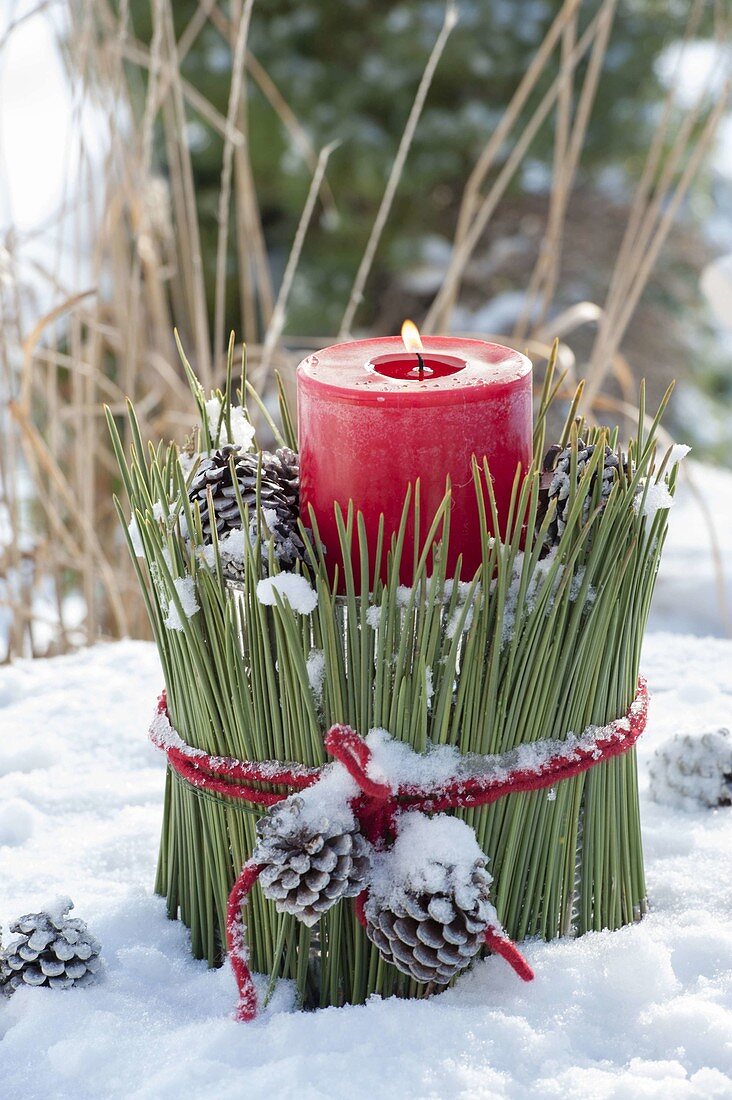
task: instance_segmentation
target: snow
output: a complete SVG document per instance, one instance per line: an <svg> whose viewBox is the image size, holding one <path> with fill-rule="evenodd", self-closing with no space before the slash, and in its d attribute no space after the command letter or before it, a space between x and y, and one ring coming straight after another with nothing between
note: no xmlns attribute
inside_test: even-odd
<svg viewBox="0 0 732 1100"><path fill-rule="evenodd" d="M430 666L425 666L425 693L427 706L428 710L431 710L433 698L434 698L434 688L433 671Z"/></svg>
<svg viewBox="0 0 732 1100"><path fill-rule="evenodd" d="M353 829L355 821L350 801L360 793L356 782L341 764L332 763L324 768L317 783L294 796L300 804L303 821L314 828L323 827L328 823L337 825L338 831L345 832Z"/></svg>
<svg viewBox="0 0 732 1100"><path fill-rule="evenodd" d="M128 531L132 547L136 557L140 558L144 558L144 548L137 518L133 515L128 526Z"/></svg>
<svg viewBox="0 0 732 1100"><path fill-rule="evenodd" d="M411 811L400 816L397 823L397 837L392 847L376 857L371 888L372 895L381 901L391 902L394 896L403 893L405 886L416 893L427 892L431 894L446 892L452 879L467 878L476 864L485 865L485 858L470 827L458 818L441 813L432 817L417 811Z"/></svg>
<svg viewBox="0 0 732 1100"><path fill-rule="evenodd" d="M366 621L368 626L375 631L379 629L381 621L381 615L382 611L381 606L374 605L369 607L366 613Z"/></svg>
<svg viewBox="0 0 732 1100"><path fill-rule="evenodd" d="M670 452L667 469L670 471L682 462L691 451L691 447L685 444L681 444L677 443L672 445Z"/></svg>
<svg viewBox="0 0 732 1100"><path fill-rule="evenodd" d="M312 649L309 655L306 666L310 687L317 704L322 701L324 681L325 677L325 656L323 651L318 649Z"/></svg>
<svg viewBox="0 0 732 1100"><path fill-rule="evenodd" d="M178 449L178 461L186 481L197 466L201 458L200 452L195 452L189 453L182 449Z"/></svg>
<svg viewBox="0 0 732 1100"><path fill-rule="evenodd" d="M453 639L459 630L462 633L468 633L472 624L474 615L474 601L465 611L465 603L456 606L447 624L445 631L447 638ZM479 590L476 590L476 599L480 596Z"/></svg>
<svg viewBox="0 0 732 1100"><path fill-rule="evenodd" d="M41 908L43 912L47 914L52 924L61 923L73 907L73 900L67 895L57 895L57 896L50 901L46 901Z"/></svg>
<svg viewBox="0 0 732 1100"><path fill-rule="evenodd" d="M283 572L271 577L267 577L257 583L257 597L260 603L266 606L275 606L276 602L275 593L284 600L288 602L293 611L306 616L314 611L318 602L317 594L306 578L299 574Z"/></svg>
<svg viewBox="0 0 732 1100"><path fill-rule="evenodd" d="M271 535L275 533L278 520L278 514L276 509L263 507L262 510L262 516L267 529Z"/></svg>
<svg viewBox="0 0 732 1100"><path fill-rule="evenodd" d="M24 844L33 834L35 827L37 815L35 810L29 802L24 799L10 797L0 804L0 846L18 846Z"/></svg>
<svg viewBox="0 0 732 1100"><path fill-rule="evenodd" d="M242 569L245 558L246 536L242 528L238 528L230 531L219 538L218 545L220 556L223 566L232 565ZM216 564L216 552L212 543L195 548L198 558L206 563L210 568L214 568Z"/></svg>
<svg viewBox="0 0 732 1100"><path fill-rule="evenodd" d="M388 731L377 728L369 731L366 740L372 756L367 767L367 774L376 782L385 782L394 790L407 783L433 788L454 778L459 767L461 758L457 750L451 746L440 746L425 754L418 754L406 743L393 739Z"/></svg>
<svg viewBox="0 0 732 1100"><path fill-rule="evenodd" d="M642 504L642 513L651 523L659 510L669 509L673 506L674 500L665 481L661 481L652 484L649 486Z"/></svg>
<svg viewBox="0 0 732 1100"><path fill-rule="evenodd" d="M562 740L545 740L520 744L514 749L500 755L461 754L457 746L435 745L423 753L417 753L406 743L393 739L387 730L371 729L365 739L372 755L365 771L373 780L386 783L395 791L402 785L434 796L437 788L466 779L479 779L505 781L514 770L538 773L549 765L575 761L588 754L594 758L600 757L604 744L627 738L631 728L628 716L624 715L603 727L589 726L579 733L568 731ZM639 696L631 705L630 716L642 710L643 702Z"/></svg>
<svg viewBox="0 0 732 1100"><path fill-rule="evenodd" d="M663 553L650 620L650 629L723 637L732 637L732 471L699 464L689 458L682 465L673 507L669 513L669 530Z"/></svg>
<svg viewBox="0 0 732 1100"><path fill-rule="evenodd" d="M247 539L250 546L252 541L251 535L240 528L232 530L219 539L219 549L222 563L226 571L226 566L234 566L234 572L243 573L246 557Z"/></svg>
<svg viewBox="0 0 732 1100"><path fill-rule="evenodd" d="M104 975L90 988L66 991L24 989L0 1004L1 1100L165 1100L182 1095L211 1100L245 1097L290 1100L409 1098L613 1100L725 1100L732 1095L732 866L732 808L684 809L650 798L649 772L657 750L677 737L698 738L732 724L732 641L728 640L723 593L732 598L732 473L688 462L683 465L641 664L651 692L648 729L638 744L642 820L651 911L640 924L617 931L522 947L537 976L525 985L496 957L474 964L453 989L427 1001L372 1000L367 1006L303 1014L292 1010L292 990L281 982L262 1018L247 1026L232 1021L236 990L228 967L214 972L189 957L186 929L166 918L164 902L152 894L162 805L164 760L145 737L162 681L157 655L149 643L121 642L46 661L20 662L0 669L0 918L4 930L19 915L41 909L54 894L71 894L77 914L103 943ZM711 516L727 574L720 584L706 524ZM260 998L268 983L258 977Z"/></svg>
<svg viewBox="0 0 732 1100"><path fill-rule="evenodd" d="M4 927L21 914L39 909L54 893L73 895L76 912L104 944L105 974L93 987L68 992L24 989L0 1005L0 1055L3 1100L99 1100L105 1098L221 1097L338 1098L347 1082L349 1098L396 1097L584 1098L657 1097L661 1100L726 1097L732 1095L732 930L731 809L684 812L648 798L648 767L656 748L678 733L693 734L729 723L732 689L732 641L652 633L647 640L642 664L652 692L649 727L639 744L642 810L651 911L640 925L572 940L523 945L537 980L525 985L496 957L478 963L447 992L427 1001L372 1000L367 1006L304 1014L290 1011L291 989L281 984L262 1019L246 1026L231 1020L236 992L228 967L214 972L189 957L184 926L166 919L164 902L152 893L162 803L163 761L145 736L162 679L153 645L129 642L101 645L73 656L0 668L0 805L21 798L36 814L34 830L23 840L0 848L0 921Z"/></svg>
<svg viewBox="0 0 732 1100"><path fill-rule="evenodd" d="M239 446L242 450L247 451L251 449L255 435L255 430L247 417L246 412L241 406L230 406L231 438L230 440L225 416L222 417L222 403L218 396L213 396L205 404L209 430L215 446L223 446L229 443Z"/></svg>
<svg viewBox="0 0 732 1100"><path fill-rule="evenodd" d="M174 578L173 583L180 602L183 615L190 620L200 609L196 596L195 583L191 576ZM164 625L169 629L183 632L184 626L178 606L171 599Z"/></svg>

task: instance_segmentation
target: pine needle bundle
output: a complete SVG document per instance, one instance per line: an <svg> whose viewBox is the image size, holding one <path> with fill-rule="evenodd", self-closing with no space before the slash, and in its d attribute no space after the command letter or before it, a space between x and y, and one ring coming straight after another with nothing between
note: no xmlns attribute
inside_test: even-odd
<svg viewBox="0 0 732 1100"><path fill-rule="evenodd" d="M235 563L212 522L203 531L201 500L189 491L202 459L233 440L231 344L226 388L207 400L187 366L202 421L198 459L182 456L177 446L143 445L133 407L128 408L133 448L124 455L113 416L107 416L131 512L116 502L159 649L172 724L188 744L223 757L324 764L323 734L336 722L364 732L380 726L421 753L434 745L455 745L461 753L501 753L541 739L560 739L625 714L636 692L642 640L677 477L678 452L657 453L657 428L669 395L648 427L642 389L637 434L621 453L616 430L588 426L576 417L578 398L571 402L558 447L564 454L561 532L556 521L558 494L546 502L546 420L559 388L551 361L537 410L532 468L517 472L509 515L498 520L488 467L475 465L476 500L482 511L482 564L474 577L446 576L450 507L449 489L421 546L406 548L407 521L421 529L418 485L406 495L399 532L370 546L357 501L337 515L343 576L329 580L315 516L301 516L296 534L303 553L283 564L262 500L263 459L248 465L258 473L248 502L230 479L242 522ZM455 811L471 825L489 862L497 914L512 938L553 937L624 925L640 918L647 906L640 831L635 751L630 751L550 790L516 794L487 807ZM170 911L190 928L192 953L216 966L222 959L227 895L257 841L258 808L190 788L168 771L157 883ZM274 907L256 886L246 921L253 969L294 980L304 1005L360 1003L373 993L421 996L426 988L382 959L344 901L309 928ZM296 450L292 421L284 404L277 442ZM413 584L407 589L399 583L404 554L413 553ZM240 402L252 391L242 379Z"/></svg>

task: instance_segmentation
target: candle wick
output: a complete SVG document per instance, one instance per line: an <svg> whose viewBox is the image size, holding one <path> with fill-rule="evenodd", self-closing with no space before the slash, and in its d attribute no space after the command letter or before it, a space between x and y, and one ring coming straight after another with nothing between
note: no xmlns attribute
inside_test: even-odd
<svg viewBox="0 0 732 1100"><path fill-rule="evenodd" d="M418 363L418 368L419 380L424 380L424 369L425 371L424 362L422 356L419 352L416 352Z"/></svg>

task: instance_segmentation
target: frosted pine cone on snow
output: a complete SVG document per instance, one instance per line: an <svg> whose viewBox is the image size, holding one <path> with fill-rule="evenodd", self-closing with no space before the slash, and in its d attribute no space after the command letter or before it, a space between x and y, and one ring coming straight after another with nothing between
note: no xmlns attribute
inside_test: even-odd
<svg viewBox="0 0 732 1100"><path fill-rule="evenodd" d="M84 921L67 916L74 904L67 898L62 898L52 910L22 916L10 925L12 936L0 953L0 975L6 988L11 992L23 985L65 988L90 982L101 966L99 941L90 934Z"/></svg>
<svg viewBox="0 0 732 1100"><path fill-rule="evenodd" d="M692 735L677 735L666 741L657 749L649 767L651 795L655 801L688 810L694 810L732 805L732 736L729 729L723 727Z"/></svg>
<svg viewBox="0 0 732 1100"><path fill-rule="evenodd" d="M0 926L0 997L9 995L11 991L6 982L6 977L5 968L3 962L3 945L2 926Z"/></svg>
<svg viewBox="0 0 732 1100"><path fill-rule="evenodd" d="M559 541L567 525L571 500L572 448L554 445L547 450L543 461L539 505L536 522L537 528L541 526L552 500L556 501L556 510L547 530L545 540L546 546L555 546ZM620 476L621 458L605 445L601 477L600 499L603 507L614 485ZM596 444L586 444L581 438L577 444L576 478L578 483L595 452ZM589 516L595 484L596 474L589 492L583 503L583 522Z"/></svg>
<svg viewBox="0 0 732 1100"><path fill-rule="evenodd" d="M320 802L317 786L300 794L291 796L274 806L257 824L259 838L252 857L254 861L264 865L259 878L265 897L272 901L279 912L291 914L310 927L341 898L355 897L364 888L371 864L371 846L362 834L347 801L335 806Z"/></svg>
<svg viewBox="0 0 732 1100"><path fill-rule="evenodd" d="M491 877L486 868L486 857L480 850L472 830L458 818L442 815L432 818L417 812L409 812L401 817L398 836L393 847L376 858L370 893L365 906L366 932L385 960L420 983L446 984L469 964L482 948L486 928L498 924L496 913L489 899Z"/></svg>

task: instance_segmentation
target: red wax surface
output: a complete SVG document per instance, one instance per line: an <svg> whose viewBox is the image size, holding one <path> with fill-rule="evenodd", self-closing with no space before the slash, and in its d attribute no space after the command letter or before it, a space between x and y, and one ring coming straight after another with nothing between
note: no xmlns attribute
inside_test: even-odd
<svg viewBox="0 0 732 1100"><path fill-rule="evenodd" d="M409 352L405 351L398 355L393 353L376 357L367 364L367 369L379 375L391 378L398 381L415 381L419 382L453 375L465 369L466 362L453 356L437 356L433 354Z"/></svg>
<svg viewBox="0 0 732 1100"><path fill-rule="evenodd" d="M385 549L399 525L407 486L420 480L421 539L426 533L444 495L448 475L452 488L448 576L453 575L458 555L463 554L462 578L471 579L481 562L479 515L472 473L472 456L488 459L500 518L506 520L517 465L526 470L532 458L532 384L530 360L512 349L482 341L448 337L424 337L424 377L419 379L417 354L405 351L401 338L393 337L333 345L305 359L297 370L301 492L301 510L306 523L310 504L315 512L331 575L340 558L333 502L338 502L345 513L350 499L363 514L371 553L375 548L380 514L385 516ZM401 582L410 584L414 530L409 525L402 568ZM358 581L358 547L352 556Z"/></svg>

